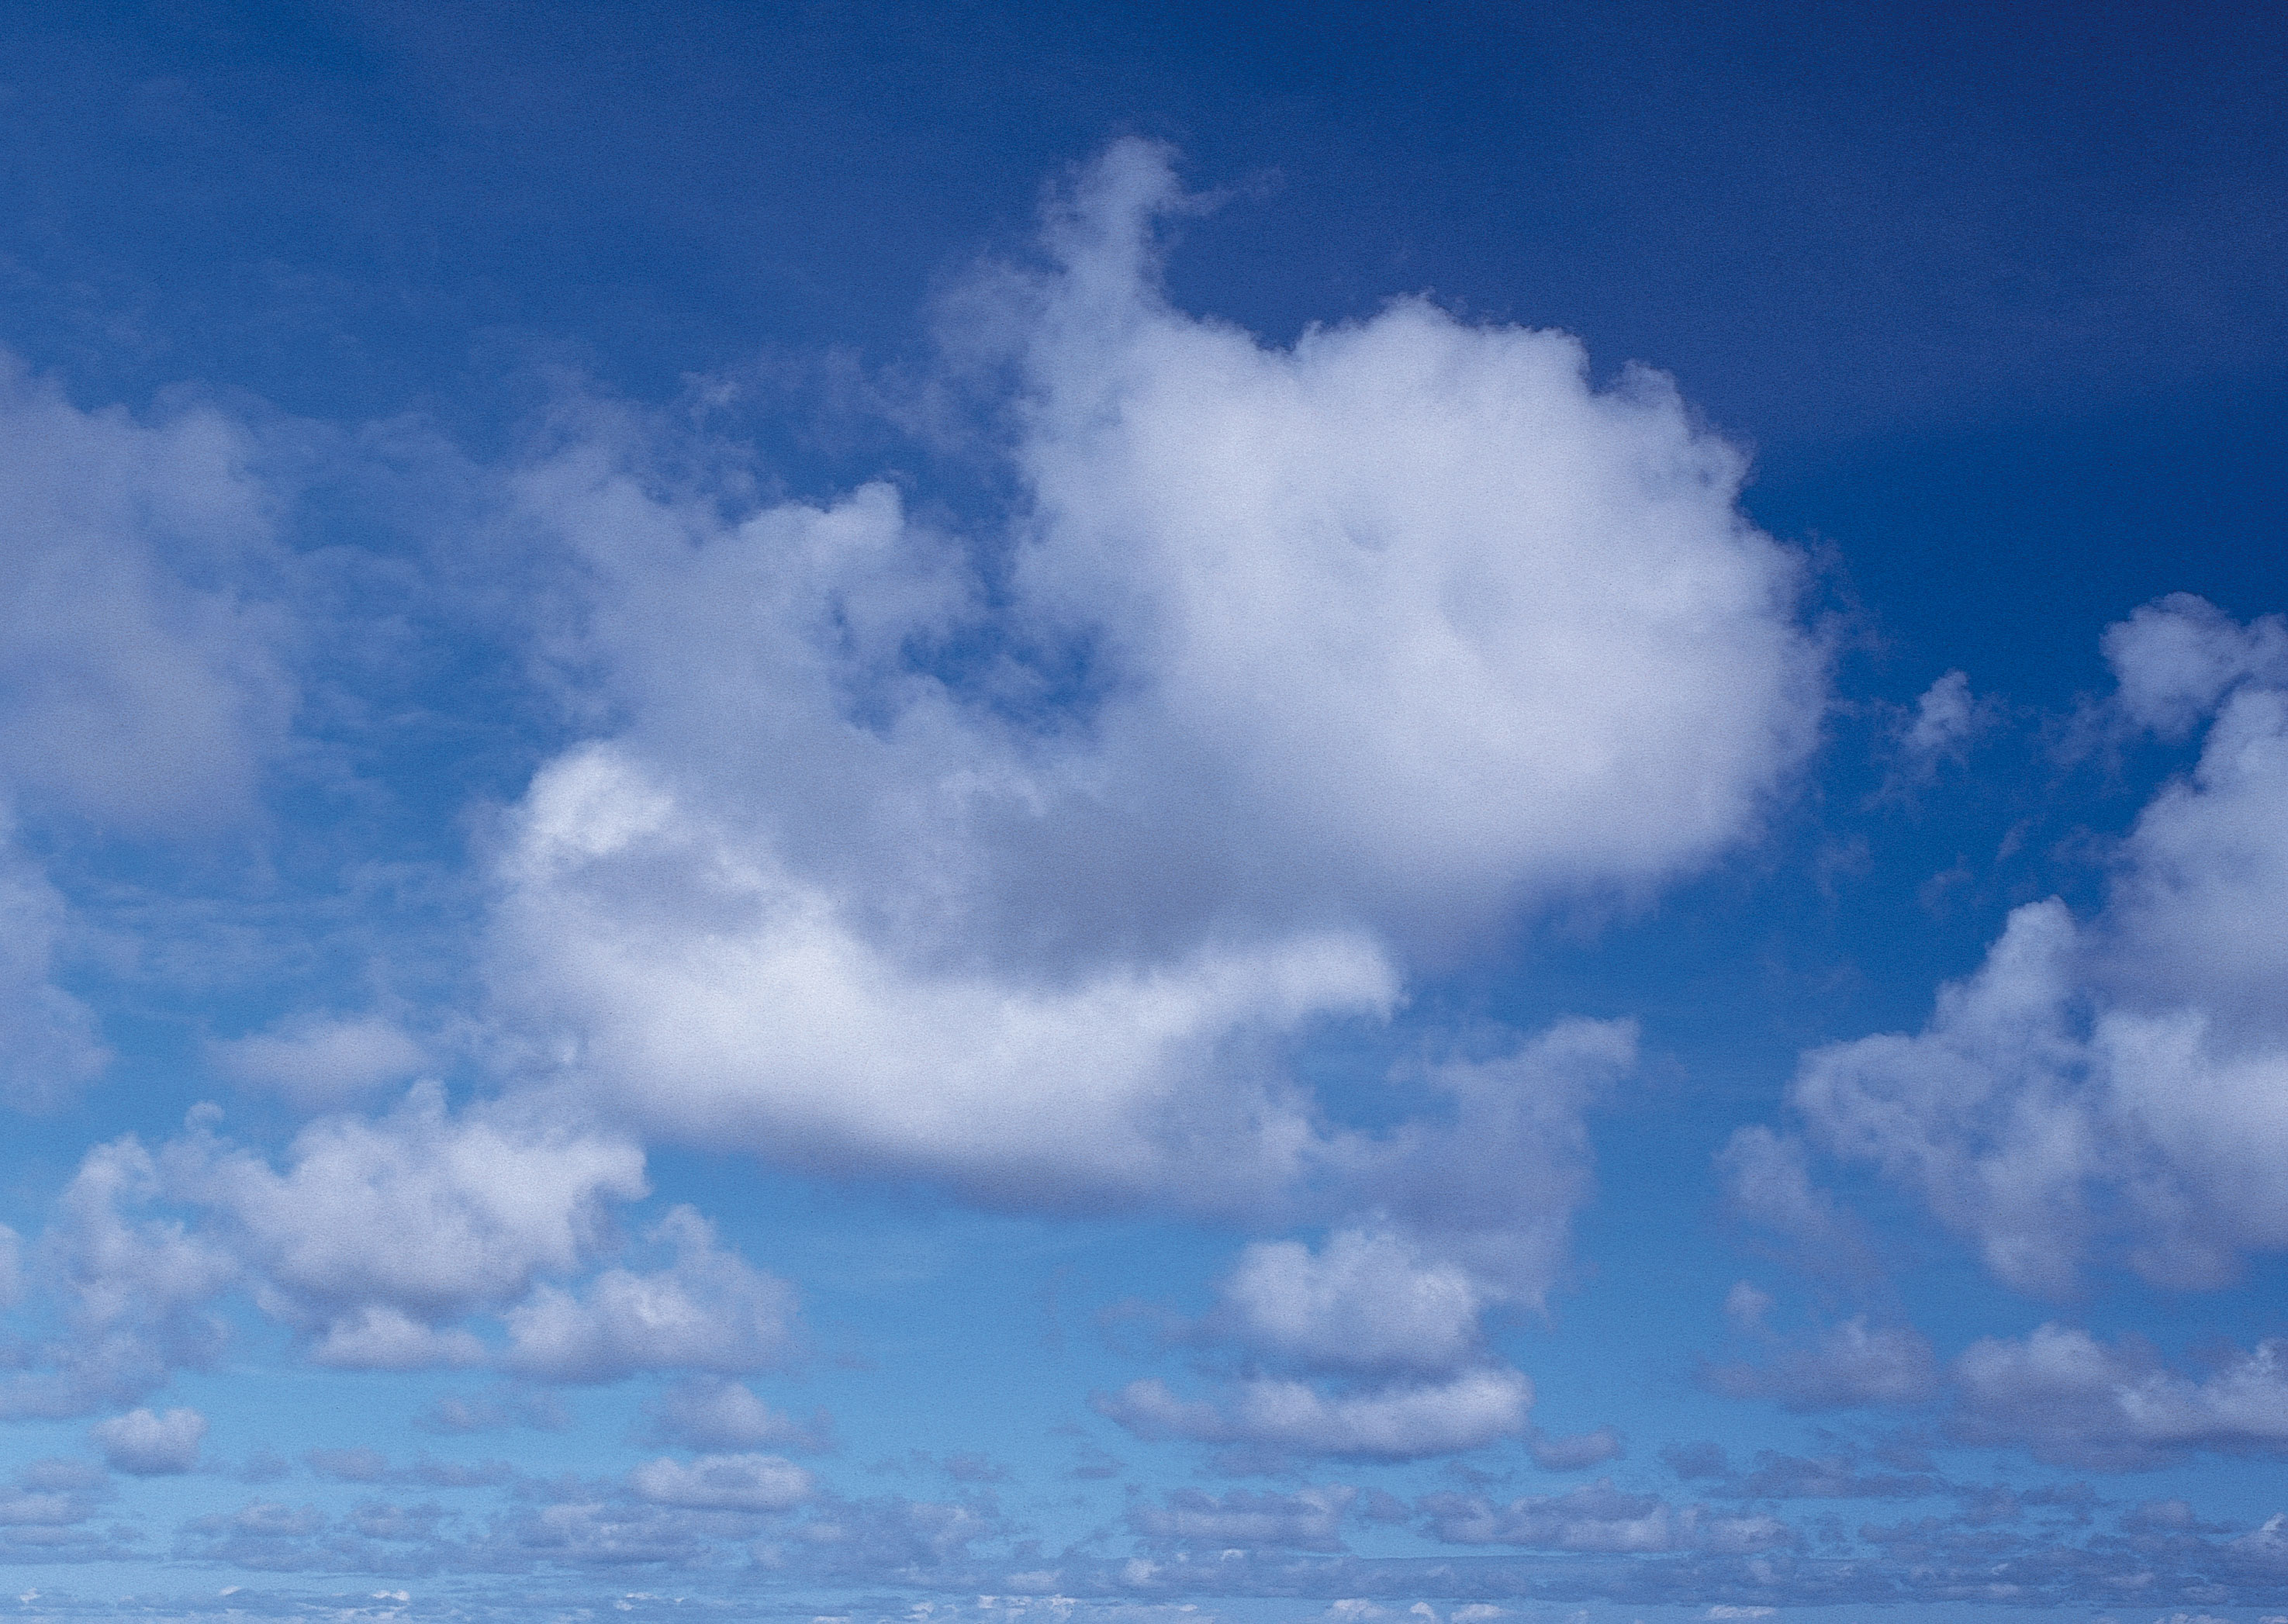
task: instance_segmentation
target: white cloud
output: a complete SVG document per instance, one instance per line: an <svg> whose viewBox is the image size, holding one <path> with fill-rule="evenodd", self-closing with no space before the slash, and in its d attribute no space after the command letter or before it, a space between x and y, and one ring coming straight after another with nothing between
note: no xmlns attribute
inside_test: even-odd
<svg viewBox="0 0 2288 1624"><path fill-rule="evenodd" d="M810 1498L814 1487L808 1470L777 1456L746 1454L701 1456L687 1462L663 1457L636 1466L629 1474L629 1485L639 1497L651 1503L688 1509L760 1512L786 1510Z"/></svg>
<svg viewBox="0 0 2288 1624"><path fill-rule="evenodd" d="M703 1376L687 1379L669 1388L649 1408L655 1440L704 1451L751 1450L765 1445L814 1451L831 1446L831 1423L822 1410L804 1422L769 1407L742 1382Z"/></svg>
<svg viewBox="0 0 2288 1624"><path fill-rule="evenodd" d="M2134 1342L2103 1344L2084 1331L2050 1324L2021 1339L1981 1338L1959 1357L1951 1371L1960 1400L1950 1427L1966 1442L2021 1445L2046 1462L2109 1470L2151 1469L2181 1461L2196 1449L2288 1455L2288 1342L2266 1341L2246 1354L2236 1354L2198 1381L2167 1370L2151 1349Z"/></svg>
<svg viewBox="0 0 2288 1624"><path fill-rule="evenodd" d="M176 1406L161 1414L143 1407L98 1423L90 1432L111 1468L137 1477L187 1473L195 1468L200 1447L210 1428L206 1418L195 1409Z"/></svg>
<svg viewBox="0 0 2288 1624"><path fill-rule="evenodd" d="M84 1003L53 985L51 975L67 923L67 906L40 867L16 851L12 824L0 806L0 1102L29 1113L52 1110L71 1097L108 1062L109 1051L100 1040L93 1013Z"/></svg>
<svg viewBox="0 0 2288 1624"><path fill-rule="evenodd" d="M1307 1486L1290 1493L1255 1493L1240 1490L1216 1497L1196 1489L1180 1489L1164 1495L1162 1504L1139 1503L1128 1511L1129 1526L1146 1539L1218 1549L1266 1546L1326 1552L1342 1551L1341 1525L1359 1491L1346 1485Z"/></svg>
<svg viewBox="0 0 2288 1624"><path fill-rule="evenodd" d="M2124 714L2145 725L2183 729L2213 709L2198 764L2157 794L2122 843L2106 907L2085 923L2055 900L2019 907L1977 974L1943 988L1922 1033L1876 1036L1807 1053L1791 1097L1827 1149L1871 1161L1924 1196L1942 1220L1974 1238L1992 1269L2013 1285L2061 1292L2093 1245L2117 1237L2140 1272L2175 1286L2221 1283L2243 1250L2288 1248L2288 1025L2277 993L2288 981L2288 942L2275 923L2288 915L2288 633L2272 621L2239 628L2198 600L2177 597L2145 610L2107 636Z"/></svg>
<svg viewBox="0 0 2288 1624"><path fill-rule="evenodd" d="M53 804L115 827L161 833L211 825L249 810L261 762L282 742L296 695L275 653L289 631L278 611L248 589L272 552L272 495L250 467L257 447L248 432L217 411L195 405L140 424L119 408L82 413L12 357L0 356L0 788L43 806Z"/></svg>
<svg viewBox="0 0 2288 1624"><path fill-rule="evenodd" d="M1005 279L972 303L1015 347L1017 469L1030 499L991 592L977 563L871 486L828 508L786 504L727 522L714 496L649 478L641 437L606 414L519 484L525 515L561 538L590 587L551 652L616 731L541 772L507 831L491 979L536 1058L653 1129L820 1168L941 1176L997 1202L1148 1197L1206 1207L1262 1201L1323 1153L1280 1051L1326 1018L1386 1015L1409 965L1554 901L1634 899L1741 840L1811 743L1823 691L1820 653L1794 623L1798 562L1739 515L1740 461L1649 374L1594 390L1578 344L1561 335L1468 327L1418 301L1282 350L1169 308L1154 284L1148 237L1178 194L1156 149L1123 143L1087 175L1048 234L1054 272Z"/></svg>
<svg viewBox="0 0 2288 1624"><path fill-rule="evenodd" d="M1777 1134L1760 1124L1737 1129L1714 1160L1723 1177L1728 1205L1736 1215L1794 1243L1796 1262L1813 1271L1863 1278L1878 1271L1873 1252L1859 1224L1838 1204L1831 1192L1813 1184L1805 1147L1799 1138Z"/></svg>
<svg viewBox="0 0 2288 1624"><path fill-rule="evenodd" d="M291 1143L282 1171L255 1153L198 1133L169 1147L163 1161L173 1197L203 1208L260 1282L256 1298L267 1312L311 1332L330 1363L465 1363L471 1346L456 1335L427 1335L479 1309L501 1309L522 1298L541 1275L570 1273L584 1264L600 1237L604 1202L633 1200L646 1192L641 1151L625 1141L573 1125L496 1111L449 1114L441 1090L425 1083L384 1117L331 1116L308 1124Z"/></svg>
<svg viewBox="0 0 2288 1624"><path fill-rule="evenodd" d="M407 1370L468 1366L481 1362L487 1355L483 1343L467 1330L432 1326L413 1318L402 1310L384 1303L365 1303L331 1315L308 1351L311 1360L318 1365L353 1369Z"/></svg>
<svg viewBox="0 0 2288 1624"><path fill-rule="evenodd" d="M397 1026L376 1015L342 1018L306 1016L289 1018L266 1031L210 1045L218 1070L237 1082L277 1093L305 1111L338 1108L368 1097L380 1089L409 1080L426 1064L425 1050Z"/></svg>
<svg viewBox="0 0 2288 1624"><path fill-rule="evenodd" d="M1420 1079L1441 1106L1378 1136L1347 1135L1329 1149L1326 1159L1349 1175L1353 1200L1385 1212L1434 1259L1450 1260L1465 1268L1483 1302L1539 1309L1565 1266L1572 1214L1593 1192L1592 1152L1584 1113L1636 1062L1637 1034L1634 1023L1572 1018L1514 1041L1508 1052L1481 1060L1452 1061L1426 1068Z"/></svg>
<svg viewBox="0 0 2288 1624"><path fill-rule="evenodd" d="M525 1300L544 1278L584 1272L609 1235L604 1206L646 1194L643 1154L632 1144L565 1120L497 1105L451 1114L435 1085L421 1085L383 1117L326 1117L304 1127L278 1166L212 1132L213 1107L197 1108L190 1132L152 1151L129 1137L85 1154L37 1248L69 1330L0 1385L0 1414L68 1415L136 1401L165 1382L171 1370L210 1365L223 1345L224 1327L211 1307L224 1293L243 1287L265 1313L300 1332L315 1363L349 1368L413 1369L488 1362L486 1344L458 1322L477 1312L502 1313ZM745 1334L762 1335L784 1310L782 1288L704 1247L687 1250L679 1279ZM624 1309L623 1285L640 1297L647 1282L608 1271L600 1300ZM696 1219L673 1218L671 1231L687 1238ZM687 1339L671 1346L688 1355L705 1351Z"/></svg>
<svg viewBox="0 0 2288 1624"><path fill-rule="evenodd" d="M1294 1241L1259 1242L1247 1247L1221 1287L1222 1308L1213 1327L1256 1349L1322 1369L1448 1371L1472 1360L1480 1351L1478 1288L1466 1271L1452 1263L1426 1262L1411 1242L1395 1234L1343 1229L1330 1236L1317 1254Z"/></svg>
<svg viewBox="0 0 2288 1624"><path fill-rule="evenodd" d="M1795 561L1743 523L1733 503L1742 463L1730 447L1696 432L1664 379L1639 374L1602 395L1588 387L1581 346L1564 334L1465 327L1422 301L1398 301L1370 322L1309 332L1292 351L1267 350L1241 331L1171 311L1148 278L1155 217L1178 196L1162 154L1130 142L1092 172L1051 236L1063 269L1035 288L1022 460L1041 508L1020 578L1060 622L1092 630L1116 666L1151 685L1117 720L1139 766L1228 781L1291 884L1344 889L1385 924L1443 931L1550 891L1640 883L1695 864L1739 836L1771 774L1802 748L1816 702L1815 661L1789 623Z"/></svg>
<svg viewBox="0 0 2288 1624"><path fill-rule="evenodd" d="M55 984L56 961L75 922L47 875L16 841L18 821L165 837L210 833L250 814L263 768L284 743L298 696L283 659L296 630L273 581L282 557L273 535L274 493L252 468L258 443L245 427L207 406L171 407L140 422L121 408L83 412L12 356L0 352L0 1103L40 1113L71 1099L109 1058L90 1010Z"/></svg>
<svg viewBox="0 0 2288 1624"><path fill-rule="evenodd" d="M601 1272L577 1295L547 1284L504 1314L511 1338L505 1366L520 1374L557 1382L608 1382L640 1371L687 1370L735 1375L769 1367L785 1360L792 1338L793 1294L784 1283L717 1247L711 1226L688 1206L678 1206L661 1221L652 1238L672 1245L677 1254L671 1268L645 1275L617 1267Z"/></svg>
<svg viewBox="0 0 2288 1624"><path fill-rule="evenodd" d="M1301 1454L1368 1459L1406 1460L1468 1450L1523 1431L1532 1398L1532 1383L1521 1374L1506 1368L1466 1371L1442 1382L1394 1385L1330 1395L1303 1382L1263 1377L1236 1382L1224 1405L1178 1398L1162 1382L1148 1379L1132 1382L1117 1394L1095 1396L1095 1408L1141 1438L1177 1438Z"/></svg>
<svg viewBox="0 0 2288 1624"><path fill-rule="evenodd" d="M136 1216L162 1193L161 1172L149 1152L131 1137L95 1147L86 1154L57 1203L57 1216L37 1243L44 1270L57 1289L66 1334L45 1350L50 1368L19 1370L0 1387L0 1416L68 1416L133 1403L164 1383L173 1367L205 1366L222 1347L223 1329L206 1306L242 1278L236 1257L172 1218Z"/></svg>

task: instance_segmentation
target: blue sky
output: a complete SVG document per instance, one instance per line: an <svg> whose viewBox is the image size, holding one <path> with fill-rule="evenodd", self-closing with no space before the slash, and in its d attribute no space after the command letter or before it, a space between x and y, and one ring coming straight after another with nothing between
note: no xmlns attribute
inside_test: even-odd
<svg viewBox="0 0 2288 1624"><path fill-rule="evenodd" d="M2284 32L2246 7L1630 6L228 5L24 6L0 35L0 1605L26 1619L725 1617L1433 1624L2288 1618L2288 492Z"/></svg>

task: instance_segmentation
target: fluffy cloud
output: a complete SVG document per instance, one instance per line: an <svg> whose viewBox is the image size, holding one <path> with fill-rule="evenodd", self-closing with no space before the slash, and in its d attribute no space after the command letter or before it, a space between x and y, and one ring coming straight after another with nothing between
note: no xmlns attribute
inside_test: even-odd
<svg viewBox="0 0 2288 1624"><path fill-rule="evenodd" d="M1038 503L1036 530L1019 561L1021 584L1059 623L1094 633L1098 654L1148 692L1118 709L1115 760L1229 784L1276 883L1322 896L1331 885L1384 923L1439 933L1553 891L1642 883L1696 864L1738 837L1775 772L1807 743L1817 682L1814 659L1788 622L1796 565L1737 515L1738 454L1695 430L1664 379L1636 373L1606 393L1590 389L1581 345L1563 334L1465 327L1423 301L1398 301L1370 322L1310 332L1290 352L1169 310L1148 279L1156 217L1178 198L1162 154L1132 142L1108 153L1051 227L1059 270L1033 286L1021 458Z"/></svg>
<svg viewBox="0 0 2288 1624"><path fill-rule="evenodd" d="M210 1428L205 1416L193 1409L176 1406L161 1414L143 1407L98 1423L90 1433L112 1469L139 1477L189 1473L196 1465L200 1447Z"/></svg>
<svg viewBox="0 0 2288 1624"><path fill-rule="evenodd" d="M1349 1199L1386 1214L1422 1249L1428 1267L1458 1263L1486 1304L1540 1308L1565 1266L1572 1214L1592 1193L1591 1147L1584 1113L1636 1064L1637 1032L1633 1022L1572 1018L1513 1042L1508 1051L1479 1060L1456 1060L1426 1068L1421 1079L1434 1102L1432 1108L1382 1135L1344 1135L1329 1149L1326 1161L1347 1176Z"/></svg>
<svg viewBox="0 0 2288 1624"><path fill-rule="evenodd" d="M276 655L285 628L248 584L259 580L272 551L273 495L251 469L258 447L247 430L213 409L194 406L140 424L119 408L83 413L10 357L0 357L0 784L14 796L143 832L208 825L249 809L261 761L282 740L296 696Z"/></svg>
<svg viewBox="0 0 2288 1624"><path fill-rule="evenodd" d="M1926 1029L1835 1045L1806 1055L1791 1097L1817 1138L1837 1154L1868 1160L1924 1196L1941 1220L1974 1239L1994 1271L2017 1287L2063 1291L2092 1247L2117 1239L2139 1271L2170 1285L2221 1283L2242 1251L2288 1248L2288 1029L2277 993L2288 981L2288 947L2276 923L2288 913L2288 632L2275 620L2240 628L2199 600L2179 596L2147 608L2107 635L2106 650L2119 679L2117 713L2139 725L2181 733L2211 717L2197 764L2157 794L2121 844L2105 908L2085 923L2055 899L2019 907L1975 975L1942 988Z"/></svg>
<svg viewBox="0 0 2288 1624"><path fill-rule="evenodd" d="M1738 842L1812 741L1823 684L1819 653L1794 623L1798 563L1739 515L1740 461L1649 374L1599 391L1569 337L1465 325L1418 301L1282 349L1169 308L1154 280L1155 221L1180 198L1160 152L1130 142L1088 172L1050 224L1050 271L985 281L968 307L1014 365L1013 458L1028 502L1011 535L965 550L909 519L888 487L725 520L722 503L655 471L624 423L592 413L518 487L525 518L560 539L590 586L550 651L614 732L542 771L507 830L491 962L499 1009L531 1036L533 1058L648 1128L820 1168L935 1176L1000 1202L1148 1197L1201 1206L1259 1203L1329 1153L1282 1066L1283 1050L1328 1018L1386 1015L1410 968L1553 900L1639 897Z"/></svg>
<svg viewBox="0 0 2288 1624"><path fill-rule="evenodd" d="M32 1462L17 1472L13 1485L0 1485L0 1548L28 1562L123 1554L115 1544L110 1548L84 1525L98 1514L114 1492L107 1471L83 1462L50 1458Z"/></svg>
<svg viewBox="0 0 2288 1624"><path fill-rule="evenodd" d="M1704 1372L1706 1385L1728 1397L1775 1399L1791 1411L1810 1412L1871 1406L1903 1406L1926 1402L1938 1394L1938 1367L1927 1339L1910 1326L1871 1327L1863 1316L1825 1327L1805 1344L1783 1349L1765 1365L1730 1364Z"/></svg>
<svg viewBox="0 0 2288 1624"><path fill-rule="evenodd" d="M1226 1403L1180 1399L1161 1382L1147 1379L1092 1400L1099 1411L1140 1437L1240 1446L1259 1450L1358 1459L1406 1460L1471 1449L1522 1431L1532 1399L1532 1383L1520 1373L1505 1369L1468 1370L1442 1382L1404 1384L1329 1394L1303 1382L1263 1377L1236 1382Z"/></svg>
<svg viewBox="0 0 2288 1624"><path fill-rule="evenodd" d="M44 1112L61 1105L102 1069L110 1055L99 1036L93 1013L85 1004L52 984L52 972L68 918L65 903L42 870L15 850L12 820L0 820L0 1100L24 1111Z"/></svg>
<svg viewBox="0 0 2288 1624"><path fill-rule="evenodd" d="M830 1418L821 1409L808 1422L799 1422L767 1406L743 1383L701 1375L671 1385L649 1408L653 1439L703 1451L750 1450L766 1446L819 1451L832 1446Z"/></svg>
<svg viewBox="0 0 2288 1624"><path fill-rule="evenodd" d="M2247 1354L2237 1354L2199 1380L2168 1371L2151 1349L2132 1341L2107 1345L2080 1330L2047 1324L2022 1339L1982 1338L1963 1352L1952 1372L1961 1399L1950 1428L1966 1442L2022 1445L2039 1460L2106 1470L2146 1470L2177 1462L2197 1449L2288 1455L2288 1343L2267 1340Z"/></svg>
<svg viewBox="0 0 2288 1624"><path fill-rule="evenodd" d="M1585 1108L1635 1060L1633 1026L1572 1019L1515 1044L1506 1055L1426 1067L1418 1079L1442 1106L1379 1135L1338 1134L1323 1146L1323 1162L1349 1201L1371 1208L1372 1224L1336 1228L1316 1249L1291 1240L1246 1247L1220 1287L1219 1306L1189 1331L1192 1340L1232 1343L1259 1374L1218 1403L1184 1406L1185 1422L1132 1387L1113 1412L1127 1424L1253 1449L1349 1455L1442 1454L1518 1430L1530 1386L1490 1359L1483 1317L1490 1311L1541 1306L1563 1265L1571 1214L1591 1190ZM1618 1440L1609 1430L1554 1440L1528 1430L1529 1448L1564 1470L1617 1454ZM1294 1379L1259 1379L1263 1366L1315 1379L1336 1374L1355 1385L1327 1392ZM1353 1422L1378 1428L1402 1415L1386 1445L1353 1440Z"/></svg>
<svg viewBox="0 0 2288 1624"><path fill-rule="evenodd" d="M790 1346L793 1297L788 1286L717 1247L711 1226L693 1209L680 1205L662 1220L652 1238L672 1245L677 1255L671 1268L645 1275L617 1267L600 1273L577 1295L546 1284L505 1314L512 1343L504 1361L513 1372L547 1381L589 1382L615 1381L639 1371L689 1370L727 1374L746 1374L783 1362ZM731 1421L719 1398L717 1422Z"/></svg>
<svg viewBox="0 0 2288 1624"><path fill-rule="evenodd" d="M260 584L274 561L270 491L250 469L257 444L242 427L212 409L190 406L139 423L120 408L83 413L9 355L0 354L0 1103L45 1112L73 1096L108 1059L90 1011L51 979L69 915L58 892L14 839L18 817L79 819L108 831L164 836L212 829L250 812L262 765L282 741L297 695L280 656L291 626Z"/></svg>
<svg viewBox="0 0 2288 1624"><path fill-rule="evenodd" d="M1180 1181L1185 1145L1196 1139L1207 1197L1238 1199L1243 1169L1291 1179L1310 1130L1302 1109L1264 1079L1202 1101L1197 1115L1180 1114L1166 1096L1173 1080L1315 1013L1386 1010L1396 991L1383 955L1359 937L1325 933L1260 946L1203 946L1172 964L1106 968L1067 986L1025 986L973 970L919 975L861 931L832 893L801 883L727 831L700 825L617 751L595 749L558 763L541 776L527 802L504 926L524 968L544 959L550 997L583 1021L582 1067L653 1129L723 1140L830 1168L958 1172L981 1195L1145 1190Z"/></svg>
<svg viewBox="0 0 2288 1624"><path fill-rule="evenodd" d="M89 1151L59 1200L57 1216L37 1244L43 1272L58 1298L66 1334L44 1350L47 1369L20 1369L0 1386L0 1416L69 1416L134 1403L163 1384L172 1368L208 1366L222 1347L223 1329L206 1305L241 1279L241 1264L228 1250L187 1230L179 1218L140 1216L163 1192L161 1170L149 1152L131 1137Z"/></svg>
<svg viewBox="0 0 2288 1624"><path fill-rule="evenodd" d="M704 1455L687 1462L663 1457L639 1465L629 1473L630 1486L640 1498L650 1503L689 1509L755 1512L787 1510L812 1496L814 1485L810 1472L780 1457L754 1454Z"/></svg>

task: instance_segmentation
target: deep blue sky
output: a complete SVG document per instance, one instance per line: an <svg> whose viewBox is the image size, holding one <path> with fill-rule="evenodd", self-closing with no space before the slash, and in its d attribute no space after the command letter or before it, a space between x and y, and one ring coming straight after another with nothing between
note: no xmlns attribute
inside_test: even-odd
<svg viewBox="0 0 2288 1624"><path fill-rule="evenodd" d="M0 1083L12 1109L1 1157L0 1550L30 1617L297 1607L319 1596L504 1620L679 1594L791 1617L1175 1609L1247 1620L1845 1618L1874 1603L1932 1619L2287 1613L2284 1088L2288 1088L2288 26L2252 6L583 4L20 4L0 29ZM1520 328L1577 336L1588 386L1545 368ZM1219 1010L1165 1052L1135 1034L1188 998ZM1303 1098L1294 1166L1247 1135Z"/></svg>

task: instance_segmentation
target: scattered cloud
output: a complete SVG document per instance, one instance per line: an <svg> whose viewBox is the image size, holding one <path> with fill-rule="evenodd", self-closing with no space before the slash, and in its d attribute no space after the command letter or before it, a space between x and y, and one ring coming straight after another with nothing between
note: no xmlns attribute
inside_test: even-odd
<svg viewBox="0 0 2288 1624"><path fill-rule="evenodd" d="M651 1239L672 1246L676 1256L670 1268L646 1275L615 1267L598 1275L577 1295L544 1283L504 1314L511 1342L504 1361L510 1369L534 1379L577 1382L612 1382L640 1371L683 1370L738 1375L783 1363L792 1341L793 1295L786 1284L717 1247L711 1225L689 1206L678 1206L656 1225Z"/></svg>
<svg viewBox="0 0 2288 1624"><path fill-rule="evenodd" d="M1973 1239L1993 1271L2014 1287L2052 1294L2068 1291L2092 1248L2109 1240L2148 1279L2176 1287L2224 1283L2243 1252L2288 1247L2288 1030L2276 991L2288 974L2288 950L2270 923L2288 908L2288 633L2274 620L2239 627L2200 600L2179 596L2149 607L2107 635L2121 714L2138 725L2181 733L2210 718L2198 764L2155 795L2119 846L2106 907L2085 922L2055 899L2019 907L1976 974L1942 988L1925 1030L1831 1045L1806 1054L1791 1097L1820 1143L1835 1154L1870 1161L1922 1196L1941 1220Z"/></svg>
<svg viewBox="0 0 2288 1624"><path fill-rule="evenodd" d="M1455 1263L1424 1259L1417 1245L1399 1234L1348 1229L1331 1233L1317 1253L1295 1241L1264 1241L1247 1246L1221 1286L1221 1310L1211 1327L1253 1349L1315 1368L1370 1372L1447 1372L1482 1357L1480 1289L1468 1272Z"/></svg>
<svg viewBox="0 0 2288 1624"><path fill-rule="evenodd" d="M778 1456L752 1454L702 1455L687 1462L663 1457L640 1465L629 1473L629 1484L640 1499L655 1504L700 1509L783 1511L812 1497L815 1485L809 1471Z"/></svg>
<svg viewBox="0 0 2288 1624"><path fill-rule="evenodd" d="M1805 1413L1875 1406L1916 1406L1931 1400L1940 1392L1937 1360L1927 1338L1910 1326L1871 1327L1864 1317L1855 1317L1824 1328L1807 1343L1782 1348L1763 1364L1732 1363L1706 1368L1701 1379L1713 1390L1730 1398L1771 1399L1793 1411Z"/></svg>
<svg viewBox="0 0 2288 1624"><path fill-rule="evenodd" d="M1045 242L1053 270L985 279L961 307L1009 351L1020 384L1013 458L1027 497L1004 590L878 485L829 506L781 505L726 521L714 500L662 494L637 425L603 410L517 483L528 521L560 538L594 589L565 629L560 663L621 725L543 769L510 824L494 938L494 992L542 1052L577 1054L567 1079L655 1131L813 1169L938 1177L997 1205L1149 1200L1194 1208L1260 1207L1326 1155L1278 1051L1326 1020L1388 1015L1417 957L1441 955L1551 903L1639 899L1740 842L1815 739L1824 656L1795 622L1799 561L1741 519L1738 453L1697 427L1664 379L1641 371L1600 391L1569 337L1466 325L1419 301L1279 349L1170 308L1156 286L1154 231L1182 199L1159 148L1122 142L1056 206ZM954 686L911 653L961 646L1003 651ZM799 786L760 764L802 758Z"/></svg>

